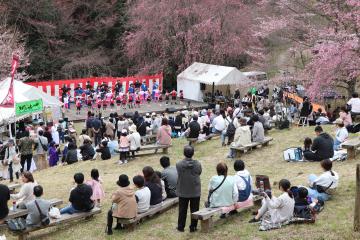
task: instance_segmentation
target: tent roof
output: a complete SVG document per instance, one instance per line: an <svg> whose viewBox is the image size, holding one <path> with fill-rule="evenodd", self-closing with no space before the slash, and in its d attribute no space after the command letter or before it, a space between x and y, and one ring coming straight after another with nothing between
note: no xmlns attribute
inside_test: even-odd
<svg viewBox="0 0 360 240"><path fill-rule="evenodd" d="M52 106L60 106L63 104L59 100L54 97L48 95L41 90L17 80L14 80L14 97L15 103L18 103L32 100L43 99L43 105L51 107ZM13 122L15 118L15 108L4 108L0 107L0 126L4 121ZM11 78L7 78L0 82L0 101L1 103L6 96L10 86ZM20 119L27 116L22 116L16 119Z"/></svg>
<svg viewBox="0 0 360 240"><path fill-rule="evenodd" d="M250 81L246 76L235 67L231 67L215 65L201 63L195 62L181 73L177 76L178 80L187 80L194 81L206 84L225 85L238 84Z"/></svg>

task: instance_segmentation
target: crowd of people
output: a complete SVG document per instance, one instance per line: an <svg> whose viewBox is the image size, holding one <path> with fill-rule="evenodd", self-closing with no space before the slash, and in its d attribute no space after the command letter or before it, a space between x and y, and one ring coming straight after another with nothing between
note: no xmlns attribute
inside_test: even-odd
<svg viewBox="0 0 360 240"><path fill-rule="evenodd" d="M128 163L146 143L147 136L155 136L155 144L168 146L172 145L172 138L185 137L203 141L214 135L220 135L221 146L242 147L251 143L264 141L266 131L271 129L271 122L283 108L280 100L280 110L268 98L268 91L265 89L260 99L254 100L252 91L240 101L235 102L235 106L224 109L181 110L173 114L164 113L160 114L155 113L142 115L135 111L133 115L120 115L115 112L105 118L100 114L89 110L81 132L78 136L72 133L70 123L64 119L50 127L40 122L20 128L16 139L9 139L0 154L3 169L2 178L9 178L10 182L21 177L23 184L18 194L11 194L6 186L0 184L0 219L4 220L9 212L7 203L10 198L16 201L16 208L28 208L27 224L31 226L41 224L38 205L42 212L49 212L50 202L42 199L43 187L37 184L30 172L33 160L35 155L37 170L62 164L71 164L81 161L101 159L108 160L119 153L119 165ZM287 110L290 114L298 112L300 116L316 115L315 139L308 138L304 139L304 160L319 161L324 173L319 176L309 175L307 186L292 186L288 179L280 179L278 186L281 194L278 198L268 189L254 184L252 176L241 159L233 162L234 175L230 176L227 164L223 162L218 163L207 187L208 193L206 205L212 208L222 208L221 218L234 214L236 210L252 204L254 193L263 197L261 208L249 222L260 222L260 230L274 229L290 222L293 217L313 218L313 212L319 212L326 201L330 200L338 185L339 176L332 168L332 158L349 136L349 129L353 129L352 116L356 116L360 101L355 93L346 107L343 107L333 121L336 127L334 139L324 131L318 119L327 117L319 109L317 115L313 111L310 99L306 98L299 108ZM199 161L193 159L195 149L191 146L184 146L184 159L177 162L175 166L171 166L169 157L164 156L159 160L163 171L155 171L153 167L147 166L142 169L142 173L131 178L125 174L121 174L116 183L118 188L111 196L112 205L107 215L107 234L112 235L114 219L131 219L161 204L165 199L179 197L179 202L177 231L185 232L187 212L189 207L192 214L200 209L202 167ZM60 214L70 214L89 211L95 207L101 207L105 196L103 182L97 169L93 169L90 174L90 178L86 181L83 173L75 173L74 178L76 185L71 191L68 205L60 210ZM191 219L189 230L194 233L197 229L197 219ZM119 84L114 88L115 95L121 93L121 88ZM235 152L230 149L227 158L235 158ZM109 89L102 85L97 88L106 93ZM117 221L115 229L124 229L123 225Z"/></svg>
<svg viewBox="0 0 360 240"><path fill-rule="evenodd" d="M90 81L87 82L84 89L80 84L74 89L73 97L71 93L71 89L64 84L61 89L61 97L60 99L64 104L65 109L70 109L71 104L75 104L76 110L76 114L81 114L81 109L86 108L89 110L98 112L105 111L108 107L113 110L127 109L127 108L131 109L138 108L147 103L154 102L160 102L164 101L166 105L169 104L177 104L179 98L181 103L184 98L184 94L182 90L178 92L174 89L161 91L158 83L154 80L151 90L145 81L141 82L137 79L135 83L131 83L126 92L125 89L120 81L116 82L113 88L105 82L103 82L96 87L91 85Z"/></svg>
<svg viewBox="0 0 360 240"><path fill-rule="evenodd" d="M319 177L310 173L308 187L300 186L292 186L288 179L279 180L279 188L281 195L276 198L269 189L265 189L262 184L257 190L254 186L253 180L243 161L239 160L234 161L233 166L235 174L229 176L227 163L221 162L217 164L214 176L209 180L207 206L213 208L222 208L221 218L235 214L239 208L253 205L253 194L263 195L262 205L250 223L260 222L260 230L269 230L288 223L294 216L313 219L313 212L319 212L325 201L329 200L336 191L339 179L338 174L332 170L332 163L328 158L319 163L324 171ZM113 234L113 219L132 219L136 216L162 204L165 199L179 197L178 222L177 231L184 232L189 204L191 213L198 211L200 207L201 191L201 184L200 177L202 173L202 167L200 162L193 159L195 149L191 146L184 146L184 159L177 162L175 166L171 166L169 157L165 156L160 158L161 171L156 171L150 166L146 166L142 169L142 173L133 177L131 183L127 174L121 174L116 183L118 187L111 195L112 206L107 215L107 234ZM26 220L27 226L41 226L41 217L36 205L49 216L50 202L42 198L43 192L43 187L37 184L30 172L24 171L21 176L23 184L18 194L11 194L7 186L0 184L0 217L2 223L9 213L8 202L12 198L17 207L29 210ZM71 214L90 211L95 207L101 207L101 203L105 196L103 184L110 184L102 182L98 169L92 169L89 180L85 181L84 173L75 173L74 178L75 186L71 189L68 205L60 210L60 214ZM197 220L192 218L189 227L190 232L195 232L197 228ZM119 230L125 228L118 220L115 229Z"/></svg>

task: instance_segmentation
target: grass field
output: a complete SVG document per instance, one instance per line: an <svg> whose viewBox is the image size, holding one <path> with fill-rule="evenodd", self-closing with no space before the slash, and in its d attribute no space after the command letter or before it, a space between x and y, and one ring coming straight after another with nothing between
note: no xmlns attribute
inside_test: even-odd
<svg viewBox="0 0 360 240"><path fill-rule="evenodd" d="M247 223L252 214L248 211L222 221L212 232L205 234L198 232L191 235L188 231L179 234L175 229L177 222L177 207L172 209L154 218L148 220L138 225L134 232L120 231L115 231L113 236L107 237L104 232L106 223L106 213L110 206L110 195L116 188L115 182L120 174L128 174L130 178L139 173L145 165L149 165L160 170L159 159L162 154L140 157L125 165L120 166L116 164L118 158L105 161L93 161L81 162L71 166L61 166L35 173L35 178L44 188L46 198L61 198L66 202L73 183L72 177L75 172L83 172L88 179L92 168L98 168L104 183L104 187L107 195L102 208L103 212L90 221L81 221L35 233L33 239L45 240L82 239L205 239L360 239L360 235L352 232L354 206L356 161L334 162L334 170L340 174L340 183L337 194L331 201L327 202L324 211L319 215L315 225L293 225L280 229L267 232L260 232L257 225ZM313 173L318 174L322 172L319 163L286 163L282 157L282 152L285 148L293 146L302 146L303 139L307 136L314 137L313 128L294 128L290 130L274 130L269 133L274 139L270 146L244 155L241 159L245 161L247 168L253 176L257 174L268 174L272 183L277 182L283 178L288 178L293 185L306 184L308 174ZM230 170L230 175L234 173L231 160L226 159L228 148L220 146L220 140L212 140L207 142L196 145L195 158L199 160L203 166L202 183L202 202L206 199L208 182L211 176L216 174L215 165L222 160L227 163ZM186 142L182 139L173 141L173 146L169 151L169 155L173 164L182 158L182 149ZM333 132L333 127L329 126L325 128L329 132ZM274 186L276 197L278 195L277 187ZM7 232L8 239L13 239Z"/></svg>

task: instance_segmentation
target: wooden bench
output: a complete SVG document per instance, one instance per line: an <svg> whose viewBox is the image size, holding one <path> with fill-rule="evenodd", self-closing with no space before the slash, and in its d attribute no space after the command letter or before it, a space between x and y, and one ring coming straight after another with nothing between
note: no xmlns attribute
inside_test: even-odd
<svg viewBox="0 0 360 240"><path fill-rule="evenodd" d="M341 147L345 149L347 149L347 155L349 160L355 159L356 155L357 148L360 147L360 140L358 139L351 139L341 144Z"/></svg>
<svg viewBox="0 0 360 240"><path fill-rule="evenodd" d="M235 150L235 157L238 157L242 154L240 153L245 153L252 150L257 148L258 146L262 147L263 146L268 146L269 144L273 139L272 137L265 137L264 141L262 142L253 142L250 144L245 146L237 147L229 147L234 150Z"/></svg>
<svg viewBox="0 0 360 240"><path fill-rule="evenodd" d="M161 205L159 204L158 206L151 208L147 211L144 213L138 214L136 218L128 219L118 219L118 222L126 226L129 230L133 230L136 224L143 220L147 218L150 218L155 215L158 214L162 213L166 211L172 207L178 204L179 200L178 198L170 198L164 200Z"/></svg>
<svg viewBox="0 0 360 240"><path fill-rule="evenodd" d="M159 149L162 149L162 153L167 154L168 152L168 148L172 147L172 145L161 145L154 144L150 145L147 145L141 146L139 150L135 153L146 151L150 151L155 150L154 154L155 153L156 154ZM115 153L119 153L119 150L117 149L114 150ZM144 155L146 155L145 153Z"/></svg>
<svg viewBox="0 0 360 240"><path fill-rule="evenodd" d="M208 140L210 140L215 137L219 136L221 135L217 134L212 133L210 134L207 136L206 136L204 140L199 141L199 139L197 138L186 138L189 143L190 146L195 144L198 143L204 142Z"/></svg>
<svg viewBox="0 0 360 240"><path fill-rule="evenodd" d="M142 137L141 138L142 142L144 145L156 143L157 137L157 135L147 135Z"/></svg>
<svg viewBox="0 0 360 240"><path fill-rule="evenodd" d="M97 214L101 213L101 209L99 208L95 208L88 212L83 212L71 214L63 214L60 219L52 219L50 220L50 224L46 226L34 227L27 228L26 230L19 232L11 232L18 237L19 240L26 240L29 236L30 233L33 232L51 227L56 226L62 225L67 223L82 219L84 218L87 219Z"/></svg>
<svg viewBox="0 0 360 240"><path fill-rule="evenodd" d="M191 214L191 218L194 219L200 220L201 230L201 232L209 232L212 228L214 224L213 221L213 216L217 214L222 213L225 208L221 207L217 208L205 208L201 209L198 211ZM242 212L250 209L257 205L261 202L262 199L263 198L257 195L253 197L253 201L249 203L250 204L246 206L238 209L241 213ZM234 206L232 210L236 210L237 208ZM227 209L232 207L226 207Z"/></svg>
<svg viewBox="0 0 360 240"><path fill-rule="evenodd" d="M28 210L26 209L16 209L15 211L11 209L9 212L8 217L7 215L6 220L12 219L25 216L28 214ZM64 202L62 200L58 199L50 199L49 201L51 205L55 207L60 205Z"/></svg>

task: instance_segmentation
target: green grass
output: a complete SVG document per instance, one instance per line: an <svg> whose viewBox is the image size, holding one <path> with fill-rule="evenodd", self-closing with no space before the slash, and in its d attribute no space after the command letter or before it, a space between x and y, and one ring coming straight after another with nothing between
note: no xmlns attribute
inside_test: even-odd
<svg viewBox="0 0 360 240"><path fill-rule="evenodd" d="M34 239L44 240L67 239L157 239L359 239L360 235L352 232L354 207L355 185L355 173L357 161L334 162L334 170L340 174L340 183L337 194L331 201L327 202L324 211L319 215L315 225L293 225L267 232L258 232L258 226L246 223L251 217L249 211L240 214L220 222L208 235L199 232L192 234L188 232L178 233L175 229L177 222L177 206L154 218L149 219L137 226L134 232L120 231L115 231L113 236L109 237L105 235L106 215L111 203L109 198L116 187L115 182L120 174L128 174L131 178L140 172L144 166L149 165L160 170L159 160L161 154L138 158L122 166L116 165L118 158L107 161L92 161L83 162L70 166L61 166L35 173L36 180L45 188L45 198L61 198L66 202L73 183L72 177L75 172L83 172L88 178L92 168L98 168L104 183L106 198L102 203L102 213L90 221L79 221L64 226L52 228L39 232L34 233ZM293 146L302 146L303 139L307 136L313 137L313 128L294 128L290 130L274 130L269 133L274 139L270 146L244 155L241 159L245 161L247 168L253 176L257 174L265 174L270 176L271 183L277 182L283 178L288 178L293 185L307 184L307 177L310 173L321 174L321 169L319 163L286 163L282 157L282 152L285 148ZM210 177L216 173L215 168L216 164L221 161L228 163L230 174L234 173L231 161L226 159L228 148L220 146L220 140L212 140L195 146L196 152L194 158L199 160L203 166L202 183L202 206L207 194L207 187ZM182 147L187 143L183 140L174 140L173 146L169 151L169 155L173 164L182 159ZM327 127L327 132L333 132L333 127ZM275 185L275 195L279 194ZM8 239L13 239L7 232Z"/></svg>

